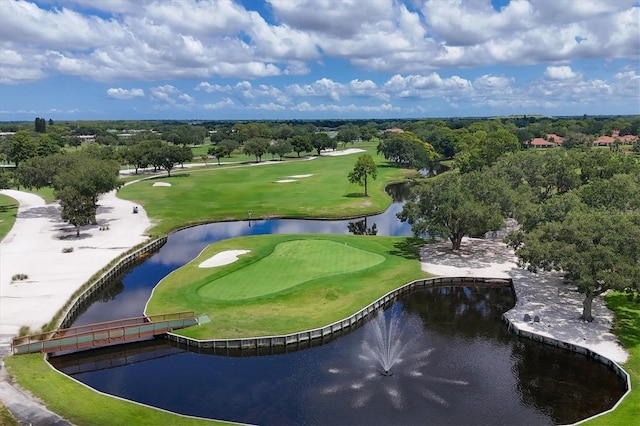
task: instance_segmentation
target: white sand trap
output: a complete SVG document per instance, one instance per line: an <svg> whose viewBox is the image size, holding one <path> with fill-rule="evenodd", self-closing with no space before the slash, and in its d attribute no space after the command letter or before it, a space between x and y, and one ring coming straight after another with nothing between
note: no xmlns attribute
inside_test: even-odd
<svg viewBox="0 0 640 426"><path fill-rule="evenodd" d="M277 183L287 183L294 182L297 180L295 179L282 179L284 180L279 180L275 182Z"/></svg>
<svg viewBox="0 0 640 426"><path fill-rule="evenodd" d="M322 151L322 154L326 156L337 156L348 155L363 152L365 152L365 150L357 148L348 148L350 149L334 151L332 150Z"/></svg>
<svg viewBox="0 0 640 426"><path fill-rule="evenodd" d="M160 187L170 187L171 185L171 183L165 182L156 182L152 185L155 187L157 186Z"/></svg>
<svg viewBox="0 0 640 426"><path fill-rule="evenodd" d="M288 177L298 179L303 178L307 178L313 176L313 174L304 174L302 175L297 175L290 176Z"/></svg>
<svg viewBox="0 0 640 426"><path fill-rule="evenodd" d="M208 259L199 264L199 268L208 268L221 266L236 262L239 256L250 252L250 250L227 250L229 251L220 252Z"/></svg>

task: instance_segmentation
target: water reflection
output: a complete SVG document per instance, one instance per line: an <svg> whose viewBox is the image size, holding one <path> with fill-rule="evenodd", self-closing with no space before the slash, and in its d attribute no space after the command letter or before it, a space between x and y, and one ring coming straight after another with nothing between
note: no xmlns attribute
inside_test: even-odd
<svg viewBox="0 0 640 426"><path fill-rule="evenodd" d="M350 222L348 224L348 231L355 235L377 235L377 224L373 223L369 228L367 221L367 216L364 219L356 221Z"/></svg>
<svg viewBox="0 0 640 426"><path fill-rule="evenodd" d="M411 345L391 377L383 377L361 358L363 343L372 333L371 322L345 336L313 349L273 356L222 356L191 352L186 348L160 340L74 354L52 359L55 366L75 378L104 392L185 414L265 425L278 424L418 424L433 423L445 425L476 424L508 425L572 423L586 416L607 409L624 391L622 382L603 365L584 357L518 337L508 332L501 322L501 313L514 303L508 288L450 287L419 291L396 302L385 314L388 318L398 315L403 317L404 336L411 337ZM597 393L592 390L593 383L597 383Z"/></svg>

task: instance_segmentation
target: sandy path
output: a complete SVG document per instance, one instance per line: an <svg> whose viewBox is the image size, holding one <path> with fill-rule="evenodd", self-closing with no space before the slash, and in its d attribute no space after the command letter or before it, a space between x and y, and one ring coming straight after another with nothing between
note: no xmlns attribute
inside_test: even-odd
<svg viewBox="0 0 640 426"><path fill-rule="evenodd" d="M151 224L145 212L140 206L137 214L132 214L134 203L117 198L114 191L100 197L97 215L97 225L82 227L80 237L75 237L75 228L61 221L58 204L45 205L44 200L36 195L14 190L2 190L1 193L18 200L20 204L16 221L10 232L0 243L0 344L6 344L8 338L17 334L21 326L28 326L35 332L48 322L78 288L84 284L92 275L123 253L149 238L144 234ZM17 274L26 274L28 279L13 282L12 277ZM63 249L74 249L64 254Z"/></svg>

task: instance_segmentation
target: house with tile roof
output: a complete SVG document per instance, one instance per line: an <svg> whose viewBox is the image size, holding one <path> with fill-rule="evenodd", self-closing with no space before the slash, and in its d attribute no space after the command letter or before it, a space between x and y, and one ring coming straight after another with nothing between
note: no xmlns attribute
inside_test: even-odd
<svg viewBox="0 0 640 426"><path fill-rule="evenodd" d="M551 148L562 145L564 142L564 138L556 134L550 133L551 134L546 134L544 138L534 138L528 141L524 141L524 146L528 148Z"/></svg>

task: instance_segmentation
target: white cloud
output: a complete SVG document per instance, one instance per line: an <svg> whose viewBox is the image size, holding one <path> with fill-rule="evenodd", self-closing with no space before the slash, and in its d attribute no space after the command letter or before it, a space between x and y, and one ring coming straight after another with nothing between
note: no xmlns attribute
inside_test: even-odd
<svg viewBox="0 0 640 426"><path fill-rule="evenodd" d="M109 88L107 91L107 95L112 98L124 100L131 99L138 97L144 97L145 95L144 90L137 88L133 89L115 88Z"/></svg>
<svg viewBox="0 0 640 426"><path fill-rule="evenodd" d="M567 66L550 66L545 69L544 75L546 79L553 80L559 80L572 79L578 76L572 71L571 67Z"/></svg>
<svg viewBox="0 0 640 426"><path fill-rule="evenodd" d="M636 70L625 70L627 71L622 71L615 74L613 84L614 92L616 97L634 99L638 102L640 102L640 76Z"/></svg>
<svg viewBox="0 0 640 426"><path fill-rule="evenodd" d="M228 92L232 90L232 87L229 85L222 86L217 84L213 84L213 85L207 82L200 82L195 88L196 91L203 91L208 93L221 92Z"/></svg>
<svg viewBox="0 0 640 426"><path fill-rule="evenodd" d="M269 6L276 22L231 0L149 0L131 1L57 0L27 1L3 0L0 20L0 51L18 53L22 63L2 65L2 83L16 83L44 78L51 74L68 74L105 82L116 81L187 79L206 79L214 77L253 79L284 75L304 75L311 72L310 65L334 58L346 60L354 67L371 72L417 74L426 75L439 69L506 64L526 64L563 65L580 58L638 58L640 39L637 33L640 11L636 0L512 0L496 11L489 0L427 0L423 1L367 0L365 13L361 0L271 0ZM343 95L338 91L332 91L335 100ZM48 2L58 7L38 6Z"/></svg>
<svg viewBox="0 0 640 426"><path fill-rule="evenodd" d="M235 106L234 102L229 98L225 98L220 101L215 103L209 104L205 104L203 107L206 109L218 109L231 107Z"/></svg>
<svg viewBox="0 0 640 426"><path fill-rule="evenodd" d="M347 90L343 84L337 83L330 79L326 78L321 79L317 80L313 83L304 85L294 84L290 85L285 88L286 92L292 96L298 96L327 97L334 101L340 101L340 95L346 93Z"/></svg>
<svg viewBox="0 0 640 426"><path fill-rule="evenodd" d="M269 103L265 104L260 104L258 108L259 109L271 111L280 111L285 109L285 107L281 105L273 103Z"/></svg>
<svg viewBox="0 0 640 426"><path fill-rule="evenodd" d="M154 87L150 89L151 99L175 106L189 104L195 102L195 99L191 96L181 91L174 86L168 84L165 85Z"/></svg>

